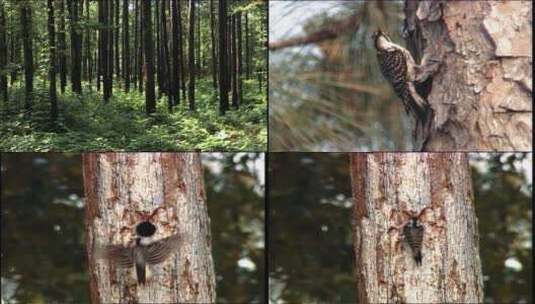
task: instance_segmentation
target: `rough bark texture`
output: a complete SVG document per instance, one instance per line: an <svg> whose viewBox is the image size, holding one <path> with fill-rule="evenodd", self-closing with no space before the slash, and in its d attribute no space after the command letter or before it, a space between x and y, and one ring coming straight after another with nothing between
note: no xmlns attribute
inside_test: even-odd
<svg viewBox="0 0 535 304"><path fill-rule="evenodd" d="M423 52L423 57L428 56L436 61L428 61L422 71L426 78L429 74L433 78L431 94L427 98L434 111L430 135L423 144L423 149L427 151L462 150L490 150L509 151L530 150L532 145L532 49L532 1L423 1L415 5L406 6L411 26L421 29L426 48ZM409 45L418 45L409 41Z"/></svg>
<svg viewBox="0 0 535 304"><path fill-rule="evenodd" d="M142 0L142 17L141 26L143 33L143 43L145 64L144 73L146 77L145 93L146 105L145 104L147 115L156 112L155 94L154 69L154 55L152 33L151 8L151 0Z"/></svg>
<svg viewBox="0 0 535 304"><path fill-rule="evenodd" d="M195 153L92 153L83 155L83 167L86 202L86 218L88 262L92 303L210 303L215 301L215 279L211 245L210 226L207 210L202 168L199 155ZM133 244L133 232L136 224L149 219L157 227L156 234L158 239L177 233L181 238L179 250L166 261L151 269L155 275L143 287L131 282L132 270L119 269L105 260L95 259L94 250L97 244L118 244L129 246Z"/></svg>
<svg viewBox="0 0 535 304"><path fill-rule="evenodd" d="M481 303L483 299L483 286L478 240L477 220L475 214L471 178L466 154L457 153L379 153L367 154L351 154L351 172L354 203L353 223L358 303ZM406 241L402 239L403 226L409 221L410 215L417 215L424 228L422 251L423 259L421 266L417 266Z"/></svg>

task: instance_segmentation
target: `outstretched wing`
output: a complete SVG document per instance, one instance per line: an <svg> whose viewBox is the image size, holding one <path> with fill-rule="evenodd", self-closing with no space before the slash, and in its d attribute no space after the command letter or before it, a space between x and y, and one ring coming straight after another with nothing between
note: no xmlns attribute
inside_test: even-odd
<svg viewBox="0 0 535 304"><path fill-rule="evenodd" d="M179 244L179 238L178 233L169 237L162 239L147 246L146 255L146 259L148 264L152 264L152 265L161 263L167 259L170 255L177 251Z"/></svg>
<svg viewBox="0 0 535 304"><path fill-rule="evenodd" d="M130 268L134 266L133 249L130 247L126 247L118 245L110 245L103 247L97 247L96 254L97 258L101 258L106 259L113 261L115 265L119 267L126 268Z"/></svg>

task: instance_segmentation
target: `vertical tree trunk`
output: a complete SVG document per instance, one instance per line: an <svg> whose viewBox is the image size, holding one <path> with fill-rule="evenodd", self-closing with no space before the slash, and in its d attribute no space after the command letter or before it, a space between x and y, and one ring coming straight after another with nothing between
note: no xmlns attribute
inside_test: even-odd
<svg viewBox="0 0 535 304"><path fill-rule="evenodd" d="M483 303L483 287L479 248L479 241L470 173L466 154L459 153L419 154L394 153L351 154L351 173L354 202L353 225L358 303ZM424 230L421 248L422 260L420 266L415 262L412 251L403 235L404 226L414 217Z"/></svg>
<svg viewBox="0 0 535 304"><path fill-rule="evenodd" d="M161 71L162 67L161 58L162 49L161 47L160 28L161 24L160 23L160 4L161 0L153 2L155 5L154 20L156 35L156 55L155 59L156 77L156 82L158 89L158 100L161 96L162 90L162 76Z"/></svg>
<svg viewBox="0 0 535 304"><path fill-rule="evenodd" d="M237 85L236 85L238 97L238 102L237 106L239 106L242 102L243 95L242 90L243 63L243 59L242 54L243 53L242 40L241 12L238 12L236 16L237 20L236 19L237 45L237 54L236 58L237 66Z"/></svg>
<svg viewBox="0 0 535 304"><path fill-rule="evenodd" d="M23 36L24 65L25 77L25 112L26 117L30 117L32 109L33 76L34 72L33 59L32 27L31 23L32 15L30 3L21 3L20 11L21 17L21 25Z"/></svg>
<svg viewBox="0 0 535 304"><path fill-rule="evenodd" d="M20 37L15 30L13 26L11 29L10 58L10 62L18 64L20 61ZM12 69L12 71L10 77L10 83L12 87L14 85L16 80L17 80L18 69ZM11 14L10 19L10 24L15 24L15 15L17 14Z"/></svg>
<svg viewBox="0 0 535 304"><path fill-rule="evenodd" d="M56 69L55 38L55 30L54 25L55 21L54 14L54 0L47 0L48 16L48 34L50 50L49 57L50 64L49 69L49 97L51 105L51 109L50 116L52 123L56 122L58 114L57 100L56 81Z"/></svg>
<svg viewBox="0 0 535 304"><path fill-rule="evenodd" d="M146 83L145 91L146 101L146 110L147 114L154 113L156 109L155 98L155 93L153 53L152 29L151 10L151 0L142 0L142 24L144 45L145 57Z"/></svg>
<svg viewBox="0 0 535 304"><path fill-rule="evenodd" d="M184 33L183 35L182 18L182 12L181 5L182 1L178 1L177 4L178 14L178 18L179 40L179 54L180 60L179 60L181 80L182 94L182 99L186 100L186 92L185 67L184 52L183 39Z"/></svg>
<svg viewBox="0 0 535 304"><path fill-rule="evenodd" d="M238 14L234 13L231 18L231 60L232 92L232 105L236 110L239 106L238 97L238 83L237 78L238 80L237 57L238 59L237 50L237 32L236 27L237 19L237 15Z"/></svg>
<svg viewBox="0 0 535 304"><path fill-rule="evenodd" d="M140 44L139 51L139 64L138 69L139 87L138 89L141 94L143 92L144 82L145 80L143 71L145 64L144 49L144 45L143 32L144 34L143 25L143 18L142 12L139 17L139 40ZM143 4L141 2L141 9L142 11L142 6ZM140 0L138 1L142 1L144 0Z"/></svg>
<svg viewBox="0 0 535 304"><path fill-rule="evenodd" d="M197 31L195 43L196 45L196 53L197 51L196 60L196 73L199 75L203 74L202 73L202 59L201 44L202 38L200 28L202 19L198 18L195 26ZM199 7L198 10L197 14L200 18L201 14L200 11L201 7L201 3L197 2Z"/></svg>
<svg viewBox="0 0 535 304"><path fill-rule="evenodd" d="M219 0L218 8L219 14L219 26L218 24L219 32L219 89L220 93L219 110L220 115L224 115L228 109L229 105L228 95L227 78L228 73L227 72L227 13L226 0Z"/></svg>
<svg viewBox="0 0 535 304"><path fill-rule="evenodd" d="M251 75L250 74L251 70L250 69L250 56L249 31L249 27L248 14L246 11L245 16L245 57L246 75L246 79L250 79Z"/></svg>
<svg viewBox="0 0 535 304"><path fill-rule="evenodd" d="M114 46L115 52L114 50L115 66L115 74L117 78L121 77L120 55L119 43L120 33L120 22L119 18L120 6L120 2L119 0L115 0L114 9L114 27L115 31L114 36Z"/></svg>
<svg viewBox="0 0 535 304"><path fill-rule="evenodd" d="M163 78L162 80L163 92L167 93L168 101L168 111L172 113L173 101L172 97L169 93L169 60L168 37L167 29L166 12L169 2L166 0L161 3L161 34L162 40L161 44L162 48L162 74Z"/></svg>
<svg viewBox="0 0 535 304"><path fill-rule="evenodd" d="M108 98L112 96L113 92L113 77L115 68L114 63L114 52L115 54L114 45L114 38L115 34L114 25L114 0L107 0L109 6L108 9L108 39L107 43L108 55L107 61L109 66L108 69L108 77L107 75L108 83Z"/></svg>
<svg viewBox="0 0 535 304"><path fill-rule="evenodd" d="M188 86L189 110L194 111L195 109L195 78L196 74L195 67L195 53L194 49L195 33L195 0L190 0L189 5L190 5L189 16L189 41L188 45L189 49L189 84Z"/></svg>
<svg viewBox="0 0 535 304"><path fill-rule="evenodd" d="M532 114L533 110L532 93L532 1L451 1L438 5L431 5L425 2L419 2L406 12L421 34L409 37L409 44L423 45L423 49L418 50L427 59L422 69L422 75L432 76L432 85L427 99L434 113L428 136L417 147L427 151L457 151L461 150L478 151L527 151L532 149ZM515 20L515 31L510 28L511 20ZM468 11L471 18L463 18Z"/></svg>
<svg viewBox="0 0 535 304"><path fill-rule="evenodd" d="M64 94L67 83L67 75L66 69L67 71L66 46L66 40L65 17L65 0L59 0L59 26L58 41L59 61L60 83L61 94Z"/></svg>
<svg viewBox="0 0 535 304"><path fill-rule="evenodd" d="M85 62L86 70L84 71L85 79L85 80L89 82L89 85L92 91L91 85L92 75L92 62L91 53L92 55L91 48L91 33L89 27L87 27L85 34L86 41L84 50L85 54ZM86 6L85 11L86 15L85 20L86 18L86 22L90 22L90 0L85 0L85 4Z"/></svg>
<svg viewBox="0 0 535 304"><path fill-rule="evenodd" d="M86 245L88 257L91 302L96 303L215 303L215 278L211 244L210 221L208 216L202 169L199 155L194 153L101 153L101 154L83 154L83 170L86 201ZM109 244L127 246L132 246L134 241L133 232L139 222L149 221L156 226L155 241L176 234L179 238L179 248L159 265L150 268L152 274L145 285L132 284L130 277L134 271L117 267L107 260L96 259L95 248ZM143 8L152 0L143 0Z"/></svg>
<svg viewBox="0 0 535 304"><path fill-rule="evenodd" d="M100 91L101 83L103 83L103 76L105 75L104 66L104 60L105 56L104 51L105 32L104 25L105 27L104 17L104 13L105 5L103 0L98 0L97 5L98 3L98 24L99 22L98 31L98 52L97 75L97 80L96 78L97 86L97 91Z"/></svg>
<svg viewBox="0 0 535 304"><path fill-rule="evenodd" d="M73 92L80 94L82 93L81 84L81 41L79 23L79 11L78 4L79 0L69 0L68 4L69 4L70 29L71 37L71 83Z"/></svg>
<svg viewBox="0 0 535 304"><path fill-rule="evenodd" d="M5 105L7 106L8 99L7 82L7 76L4 72L5 67L7 63L7 52L6 29L6 24L5 17L4 2L0 0L0 90L2 93L2 97Z"/></svg>
<svg viewBox="0 0 535 304"><path fill-rule="evenodd" d="M123 14L122 18L123 26L123 61L122 68L124 83L125 92L129 92L130 86L130 55L129 48L130 50L129 43L129 29L128 6L128 0L123 0Z"/></svg>
<svg viewBox="0 0 535 304"><path fill-rule="evenodd" d="M213 86L214 90L217 90L218 85L217 78L217 60L216 49L217 43L215 35L215 16L213 5L213 1L215 0L210 0L210 23L211 39L212 71Z"/></svg>
<svg viewBox="0 0 535 304"><path fill-rule="evenodd" d="M179 24L180 20L178 16L177 0L171 0L171 17L172 37L171 41L172 45L171 48L172 56L171 54L172 62L172 70L170 90L173 101L172 102L173 106L180 104L180 89L179 50Z"/></svg>
<svg viewBox="0 0 535 304"><path fill-rule="evenodd" d="M110 53L111 49L110 45L112 40L110 27L111 27L110 16L110 1L103 1L103 19L104 25L102 41L103 53L102 59L103 67L103 97L105 103L109 102L109 98L111 97L111 81L110 77L112 73L111 64L111 58Z"/></svg>
<svg viewBox="0 0 535 304"><path fill-rule="evenodd" d="M133 85L137 90L138 70L138 66L140 65L139 61L138 50L139 46L138 39L138 24L139 12L138 14L139 6L139 0L134 0L134 9L135 13L134 18L134 46L133 50L134 56L134 64L132 73L134 74L132 75L133 81Z"/></svg>

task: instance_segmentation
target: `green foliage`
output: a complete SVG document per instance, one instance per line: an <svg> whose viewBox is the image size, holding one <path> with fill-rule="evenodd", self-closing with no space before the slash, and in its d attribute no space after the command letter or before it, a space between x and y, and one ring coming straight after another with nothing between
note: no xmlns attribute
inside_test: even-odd
<svg viewBox="0 0 535 304"><path fill-rule="evenodd" d="M195 112L188 111L184 102L176 108L174 113L168 113L166 95L159 99L157 105L157 113L149 117L145 115L145 96L132 89L128 94L116 87L109 103L104 105L100 94L86 86L81 97L69 91L59 96L60 116L57 125L52 126L48 120L49 106L47 85L38 79L34 92L34 109L30 120L25 119L22 113L14 114L22 109L23 87L15 87L10 90L10 100L9 109L4 111L4 117L0 126L0 150L16 152L31 151L170 151L198 150L207 151L221 150L226 151L254 151L265 150L267 143L266 118L267 102L263 94L258 92L256 83L244 81L244 102L240 109L228 112L226 116L218 116L218 101L210 79L199 79L196 89L197 108Z"/></svg>

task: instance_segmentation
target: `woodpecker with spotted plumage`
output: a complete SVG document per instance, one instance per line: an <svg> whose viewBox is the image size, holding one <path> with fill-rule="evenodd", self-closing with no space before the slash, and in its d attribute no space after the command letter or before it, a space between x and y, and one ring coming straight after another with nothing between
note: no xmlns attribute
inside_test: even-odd
<svg viewBox="0 0 535 304"><path fill-rule="evenodd" d="M396 94L401 100L407 113L413 116L416 120L416 126L415 135L417 131L420 125L425 133L429 119L430 108L428 102L418 94L416 86L416 74L419 67L415 62L412 56L408 50L397 44L393 43L389 36L379 29L372 36L377 53L377 57L380 67L381 72L386 79L390 82Z"/></svg>
<svg viewBox="0 0 535 304"><path fill-rule="evenodd" d="M409 223L406 224L403 229L403 235L412 251L412 255L416 263L416 265L420 266L422 262L422 255L421 251L424 231L424 227L418 223L418 217L412 217Z"/></svg>

